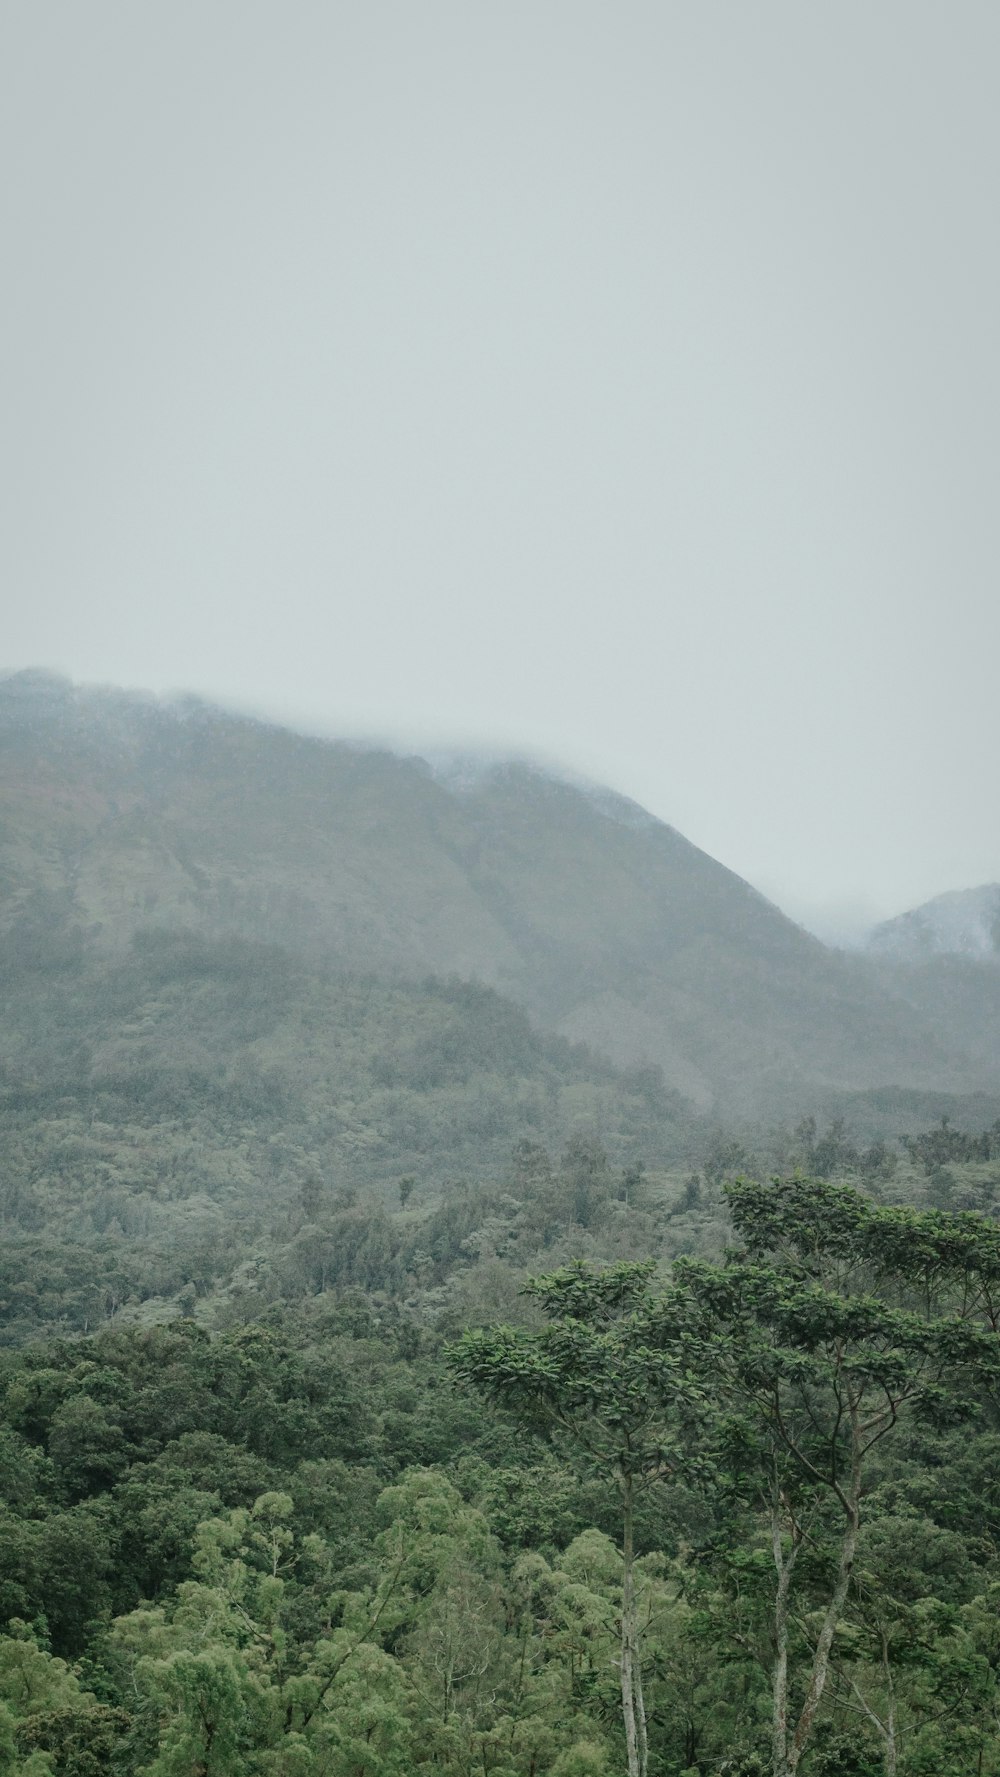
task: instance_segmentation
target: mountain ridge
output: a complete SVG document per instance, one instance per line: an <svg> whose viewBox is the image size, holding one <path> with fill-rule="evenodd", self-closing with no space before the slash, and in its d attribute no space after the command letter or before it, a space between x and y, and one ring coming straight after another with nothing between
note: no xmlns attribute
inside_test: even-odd
<svg viewBox="0 0 1000 1777"><path fill-rule="evenodd" d="M305 735L191 699L164 701L114 690L83 690L50 675L29 673L0 681L0 867L9 941L77 943L88 953L121 956L145 928L281 945L333 968L405 980L439 973L480 981L526 1008L538 1025L604 1052L618 1065L660 1067L668 1084L704 1110L783 1114L825 1093L893 1087L950 1092L993 1090L997 1077L970 1011L942 1043L931 1015L901 994L890 973L826 948L746 882L637 805L600 786L580 786L523 761L494 762L450 787L428 760Z"/></svg>
<svg viewBox="0 0 1000 1777"><path fill-rule="evenodd" d="M971 889L948 891L877 925L868 935L867 946L874 953L907 962L919 962L935 956L954 956L981 962L1000 963L1000 884L990 882Z"/></svg>

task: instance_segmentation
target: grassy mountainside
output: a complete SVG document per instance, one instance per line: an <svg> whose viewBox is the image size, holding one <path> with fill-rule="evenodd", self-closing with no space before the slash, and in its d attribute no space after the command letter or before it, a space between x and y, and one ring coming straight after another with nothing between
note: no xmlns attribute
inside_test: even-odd
<svg viewBox="0 0 1000 1777"><path fill-rule="evenodd" d="M8 969L124 958L137 932L183 930L214 944L231 938L286 947L313 966L390 981L451 974L486 984L525 1007L538 1025L604 1052L622 1066L659 1066L668 1084L700 1107L737 1115L791 1114L832 1093L898 1086L920 1091L992 1091L997 1065L971 1003L943 1032L932 1007L917 1006L862 960L828 951L733 874L622 798L587 792L522 766L497 767L463 787L438 780L425 762L308 738L196 705L167 706L118 693L85 692L44 676L19 675L0 684L0 859Z"/></svg>

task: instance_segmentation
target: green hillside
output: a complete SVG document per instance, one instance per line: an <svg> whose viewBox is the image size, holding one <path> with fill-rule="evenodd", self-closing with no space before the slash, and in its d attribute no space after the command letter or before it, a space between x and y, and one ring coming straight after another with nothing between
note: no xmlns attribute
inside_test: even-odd
<svg viewBox="0 0 1000 1777"><path fill-rule="evenodd" d="M732 873L621 797L581 789L521 765L498 766L457 785L438 778L424 761L307 738L195 704L167 706L118 693L82 691L36 674L0 682L0 868L11 963L71 957L121 959L138 932L184 930L212 943L232 938L286 947L310 963L344 973L418 982L430 974L475 979L521 1004L539 1026L599 1050L621 1065L659 1067L669 1087L716 1116L795 1115L832 1093L891 1087L958 1094L997 1090L998 1066L991 1025L972 994L945 1028L933 1003L918 1005L872 964L827 950Z"/></svg>
<svg viewBox="0 0 1000 1777"><path fill-rule="evenodd" d="M532 1026L524 1012L488 988L453 979L413 984L310 968L287 951L236 938L215 941L154 930L137 935L123 958L81 952L66 960L54 944L42 963L25 948L6 972L0 1060L0 1215L9 1237L56 1239L145 1255L126 1293L167 1294L229 1273L256 1241L282 1241L300 1222L354 1201L397 1203L401 1177L420 1203L453 1183L476 1184L503 1175L519 1141L557 1150L573 1137L600 1138L617 1165L681 1163L692 1142L691 1112L651 1070L627 1072Z"/></svg>

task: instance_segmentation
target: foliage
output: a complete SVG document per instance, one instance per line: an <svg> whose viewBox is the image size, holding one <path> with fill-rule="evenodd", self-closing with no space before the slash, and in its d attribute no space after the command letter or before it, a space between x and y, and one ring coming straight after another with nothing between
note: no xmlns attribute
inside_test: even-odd
<svg viewBox="0 0 1000 1777"><path fill-rule="evenodd" d="M868 1197L838 1180L726 1181L726 1168L638 1176L582 1135L557 1155L525 1137L500 1181L430 1192L423 1182L374 1209L304 1180L285 1215L285 1244L235 1289L195 1298L200 1314L142 1326L121 1310L95 1333L67 1332L0 1353L0 1765L21 1777L161 1777L198 1771L272 1777L610 1773L630 1762L657 1777L776 1771L775 1683L781 1640L789 1742L815 1700L797 1766L801 1777L876 1771L914 1777L1000 1767L996 1571L999 1542L995 1349L1000 1258L992 1219L884 1200L934 1178L903 1149L894 1175L870 1179ZM987 1178L994 1163L978 1155L948 1162L956 1178ZM524 1291L525 1275L540 1254L553 1266ZM869 1429L853 1446L852 1400ZM87 1251L67 1245L87 1288Z"/></svg>

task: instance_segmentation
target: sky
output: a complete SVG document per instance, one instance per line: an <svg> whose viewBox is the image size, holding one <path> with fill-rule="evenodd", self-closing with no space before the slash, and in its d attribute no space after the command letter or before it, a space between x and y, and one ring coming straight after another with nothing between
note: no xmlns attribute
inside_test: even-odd
<svg viewBox="0 0 1000 1777"><path fill-rule="evenodd" d="M3 0L0 13L2 623L0 669L45 666L84 681L197 692L326 734L536 755L629 794L825 935L835 935L944 891L1000 878L997 747L1000 395L1000 10L993 1L802 0L420 0L87 0Z"/></svg>

